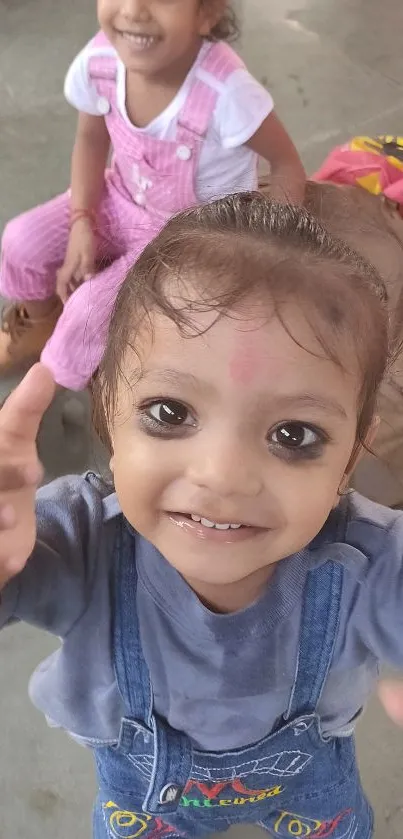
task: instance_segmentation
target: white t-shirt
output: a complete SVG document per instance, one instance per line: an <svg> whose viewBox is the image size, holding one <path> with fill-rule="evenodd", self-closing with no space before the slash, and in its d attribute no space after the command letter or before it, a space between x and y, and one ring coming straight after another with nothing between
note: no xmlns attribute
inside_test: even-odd
<svg viewBox="0 0 403 839"><path fill-rule="evenodd" d="M244 144L253 136L274 107L271 95L246 69L238 68L222 83L200 66L209 44L203 45L195 62L179 91L166 109L144 128L135 127L130 121L126 109L126 69L111 45L93 46L90 42L76 57L67 73L64 90L67 101L78 110L93 115L100 115L99 94L89 78L89 59L94 55L115 56L117 64L117 104L120 113L134 132L151 134L159 139L173 140L176 136L177 120L195 76L201 78L218 92L216 107L202 147L196 181L196 197L202 202L233 192L254 189L257 184L257 155Z"/></svg>

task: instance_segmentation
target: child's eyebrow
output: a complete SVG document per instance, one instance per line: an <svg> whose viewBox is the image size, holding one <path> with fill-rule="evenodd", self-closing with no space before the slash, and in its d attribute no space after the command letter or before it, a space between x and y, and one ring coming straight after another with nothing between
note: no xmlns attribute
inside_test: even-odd
<svg viewBox="0 0 403 839"><path fill-rule="evenodd" d="M139 380L140 381L149 383L175 385L182 385L187 384L195 388L201 389L202 384L198 378L192 374L187 372L182 372L172 369L144 369Z"/></svg>
<svg viewBox="0 0 403 839"><path fill-rule="evenodd" d="M344 408L341 404L331 397L312 393L303 392L289 395L279 395L276 401L276 405L280 408L293 407L318 409L329 414L337 415L344 419L348 418L347 414Z"/></svg>

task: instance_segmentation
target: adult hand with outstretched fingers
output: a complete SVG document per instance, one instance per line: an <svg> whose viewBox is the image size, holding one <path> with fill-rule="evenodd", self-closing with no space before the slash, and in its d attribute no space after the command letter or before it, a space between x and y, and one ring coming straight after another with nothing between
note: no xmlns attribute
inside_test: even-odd
<svg viewBox="0 0 403 839"><path fill-rule="evenodd" d="M34 547L36 536L35 499L36 490L43 474L37 451L36 440L41 421L54 396L56 386L50 371L40 363L34 365L6 401L0 411L0 590L14 576L21 572L30 556Z"/></svg>
<svg viewBox="0 0 403 839"><path fill-rule="evenodd" d="M378 691L380 699L389 717L398 725L403 727L403 683L396 680L385 680L380 683Z"/></svg>

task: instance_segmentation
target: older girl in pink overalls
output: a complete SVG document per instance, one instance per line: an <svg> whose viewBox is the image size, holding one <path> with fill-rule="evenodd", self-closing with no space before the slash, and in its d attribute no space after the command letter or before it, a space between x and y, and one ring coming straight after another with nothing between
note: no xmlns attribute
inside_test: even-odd
<svg viewBox="0 0 403 839"><path fill-rule="evenodd" d="M305 179L303 169L291 140L274 113L271 95L255 80L225 41L236 32L235 18L227 0L98 0L99 35L77 56L66 77L65 97L80 111L73 155L70 192L11 221L3 234L0 293L15 302L4 311L0 341L0 370L5 371L40 357L59 385L76 390L85 389L102 356L110 315L121 282L143 248L173 213L221 195L257 187L257 156L265 158L271 165L271 190L277 198L302 201ZM113 152L111 168L106 167L111 146Z"/></svg>

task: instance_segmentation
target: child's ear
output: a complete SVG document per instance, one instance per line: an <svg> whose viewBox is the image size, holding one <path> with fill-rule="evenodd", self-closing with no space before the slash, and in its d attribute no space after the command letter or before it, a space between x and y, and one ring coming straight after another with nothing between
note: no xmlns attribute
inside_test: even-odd
<svg viewBox="0 0 403 839"><path fill-rule="evenodd" d="M227 4L227 0L202 0L200 8L200 19L199 34L203 37L208 37L214 28L222 18L225 12Z"/></svg>
<svg viewBox="0 0 403 839"><path fill-rule="evenodd" d="M375 415L368 430L363 442L357 442L354 448L347 466L345 473L338 489L337 496L336 507L340 497L347 492L351 476L359 463L371 447L375 439L380 423L380 417Z"/></svg>

